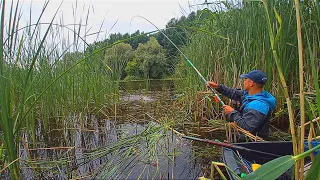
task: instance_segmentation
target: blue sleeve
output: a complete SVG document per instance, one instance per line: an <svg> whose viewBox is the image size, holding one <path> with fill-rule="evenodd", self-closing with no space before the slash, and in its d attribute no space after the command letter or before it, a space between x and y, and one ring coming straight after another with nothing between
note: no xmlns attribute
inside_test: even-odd
<svg viewBox="0 0 320 180"><path fill-rule="evenodd" d="M256 110L252 109L247 109L249 110L244 110L243 114L235 110L231 112L228 116L228 119L237 123L237 125L246 130L252 133L255 133L262 127L266 120L267 117L268 116Z"/></svg>
<svg viewBox="0 0 320 180"><path fill-rule="evenodd" d="M244 91L243 90L239 90L234 88L230 88L224 85L220 84L216 90L223 95L233 100L239 101L243 100L241 99L244 93Z"/></svg>

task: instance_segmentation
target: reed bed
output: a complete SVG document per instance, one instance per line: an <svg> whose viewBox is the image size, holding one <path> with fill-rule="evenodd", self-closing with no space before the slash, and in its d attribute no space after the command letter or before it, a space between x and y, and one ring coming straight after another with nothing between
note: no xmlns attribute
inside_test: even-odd
<svg viewBox="0 0 320 180"><path fill-rule="evenodd" d="M204 10L203 15L209 17L207 21L201 28L207 31L219 34L219 36L211 37L198 33L191 34L189 44L183 50L189 58L201 71L207 78L219 83L225 84L231 87L239 88L242 84L239 80L239 75L247 72L253 69L260 69L266 72L268 79L268 85L264 88L274 94L277 100L277 109L275 113L284 111L288 112L278 117L276 121L280 123L288 121L291 136L293 143L294 155L304 152L304 147L305 131L309 131L310 127L305 128L303 124L319 116L319 69L318 53L319 47L319 3L308 1L283 1L279 0L265 1L267 0L255 1L248 0L246 1L225 1L222 7L220 3L214 4L208 10ZM177 69L177 77L186 77L186 80L181 85L183 89L193 90L189 94L194 97L201 90L206 89L197 76L182 60ZM299 168L303 169L303 159L300 159L300 166L296 163L295 178L303 179L303 173L298 174ZM310 94L312 91L315 95L313 98L309 97L305 98L305 94ZM301 128L297 134L297 124L301 124ZM316 127L315 134L319 135L319 127ZM294 94L299 93L299 99L294 98Z"/></svg>
<svg viewBox="0 0 320 180"><path fill-rule="evenodd" d="M81 47L87 47L86 37L91 33L95 34L96 32L83 31L86 27L79 22L72 25L67 25L63 24L63 16L58 17L59 8L50 22L41 22L42 15L50 5L50 1L45 1L43 8L39 17L33 17L31 10L29 13L30 21L23 27L21 27L22 16L21 5L19 1L12 1L8 3L5 1L1 1L0 57L0 71L1 91L0 95L1 117L0 124L2 132L1 137L3 156L0 157L1 164L0 168L9 168L12 179L20 179L20 175L18 159L19 151L19 146L22 134L26 134L27 147L33 148L37 148L37 134L39 121L48 130L49 123L53 121L65 125L70 117L80 114L94 114L105 108L114 102L117 98L118 86L116 82L119 78L111 76L110 67L96 56L102 53L103 48L89 54L82 52L76 52ZM36 23L30 22L33 18L37 19ZM117 73L117 68L112 71ZM90 11L87 11L87 17ZM75 7L74 11L78 11Z"/></svg>
<svg viewBox="0 0 320 180"><path fill-rule="evenodd" d="M219 9L218 5L211 7L216 11L203 10L202 15L210 17L201 28L210 32L216 33L225 38L210 36L200 33L195 33L190 35L190 42L183 50L189 58L201 71L206 77L219 83L223 83L229 86L240 88L242 82L239 79L239 75L253 69L260 69L266 72L269 82L266 86L266 90L271 91L277 98L277 106L278 110L287 108L285 97L276 63L274 58L270 41L270 37L265 10L263 3L235 1L227 1L228 9ZM293 95L298 92L299 74L298 42L296 34L296 20L293 2L287 2L274 0L268 2L267 9L269 13L271 31L274 32L274 50L276 50L279 61L278 63L286 83L289 97L292 99ZM304 54L305 61L304 64L304 92L313 92L317 91L318 82L312 79L318 76L319 67L315 63L318 40L318 32L319 28L318 24L317 13L318 5L307 2L300 3L303 18L302 25L303 34L304 52L309 52ZM177 68L177 77L186 77L186 80L180 82L182 87L187 87L186 92L192 93L193 97L201 90L205 89L199 78L187 65L182 59ZM298 107L299 99L294 99L292 104L294 110ZM278 23L277 14L281 19L281 24ZM306 13L307 9L312 9L311 13ZM317 98L313 98L313 102L317 102ZM313 115L309 118L307 114L307 118L313 119ZM316 33L311 35L311 31ZM307 46L309 41L311 46ZM274 9L278 12L274 13ZM319 112L312 111L317 114ZM311 43L312 38L313 46Z"/></svg>

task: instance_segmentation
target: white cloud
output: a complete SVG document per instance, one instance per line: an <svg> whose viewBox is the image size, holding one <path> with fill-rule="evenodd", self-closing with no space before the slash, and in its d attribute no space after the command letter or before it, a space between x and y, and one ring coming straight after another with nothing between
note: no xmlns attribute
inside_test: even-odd
<svg viewBox="0 0 320 180"><path fill-rule="evenodd" d="M195 1L195 0L176 0L97 0L81 0L77 2L72 0L65 0L62 5L56 18L56 22L62 17L64 24L80 23L85 24L85 19L89 8L89 15L87 29L90 29L90 32L97 32L103 22L102 28L103 34L100 38L104 38L106 31L108 34L117 32L124 33L128 32L132 33L138 30L146 32L157 30L148 22L141 18L134 18L130 27L130 22L132 18L138 15L143 16L160 28L164 28L168 21L172 18L177 18L188 14L183 14L182 12L190 13L191 12L189 4L194 4L201 3L202 0ZM30 6L31 6L32 22L35 23L40 14L45 1L41 0L25 0L22 4L22 10L24 15L22 21L29 21ZM50 22L54 14L58 8L62 0L51 0L40 22ZM118 23L112 28L113 24L118 20ZM10 2L6 4L9 8ZM75 15L73 14L76 8Z"/></svg>

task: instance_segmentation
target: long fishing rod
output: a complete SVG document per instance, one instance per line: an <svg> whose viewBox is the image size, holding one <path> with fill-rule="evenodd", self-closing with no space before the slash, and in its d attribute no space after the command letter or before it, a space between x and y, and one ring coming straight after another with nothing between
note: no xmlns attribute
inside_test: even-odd
<svg viewBox="0 0 320 180"><path fill-rule="evenodd" d="M198 141L215 145L232 149L239 150L243 150L245 151L257 153L271 156L276 157L280 157L280 155L278 155L261 151L256 150L247 148L245 147L232 144L220 142L215 141L207 139L203 139L189 136L183 135L182 138Z"/></svg>
<svg viewBox="0 0 320 180"><path fill-rule="evenodd" d="M158 29L159 32L163 35L164 35L164 37L168 39L171 44L182 54L184 58L187 62L196 72L200 77L202 80L212 92L217 99L222 105L223 107L225 104L218 95L214 89L210 86L208 82L199 71L194 65L187 57L176 45L172 40L168 37L167 36L162 30L157 27L157 26L147 19L141 16L135 16L138 17L142 18L144 19L154 26L154 27Z"/></svg>
<svg viewBox="0 0 320 180"><path fill-rule="evenodd" d="M180 133L172 128L168 127L166 128L168 128L183 138L193 140L207 143L223 147L226 147L232 149L241 150L263 154L276 157L280 157L280 155L278 155L261 151L251 149L240 146L235 145L231 144L214 141L207 139L203 139L189 136L183 135L185 134ZM213 93L214 95L217 99L222 105L226 105L224 103L213 88L210 86L208 82L194 65L187 57L175 44L169 37L167 37L165 33L150 21L147 19L141 16L136 16L144 19L154 26L154 27L158 29L158 30L164 37L168 39L171 44L182 54L184 58L187 62L196 72L200 77L202 80L208 87ZM158 123L163 124L150 116L151 115L146 114L150 117L155 120L156 120Z"/></svg>
<svg viewBox="0 0 320 180"><path fill-rule="evenodd" d="M168 126L164 126L168 129L175 133L179 136L183 138L197 141L219 146L229 148L229 149L240 150L262 154L275 157L280 157L280 155L278 155L266 152L256 150L247 148L245 147L232 144L220 142L213 140L197 138L198 137L187 136L182 133L179 132L172 128ZM163 125L162 123L148 114L146 113L148 116L160 124Z"/></svg>

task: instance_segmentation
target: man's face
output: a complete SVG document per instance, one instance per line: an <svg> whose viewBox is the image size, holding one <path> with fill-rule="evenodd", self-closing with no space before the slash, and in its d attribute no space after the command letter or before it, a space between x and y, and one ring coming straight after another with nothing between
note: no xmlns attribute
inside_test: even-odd
<svg viewBox="0 0 320 180"><path fill-rule="evenodd" d="M254 83L251 79L247 78L245 78L243 84L244 87L242 88L247 91L251 89L250 88L254 85Z"/></svg>

